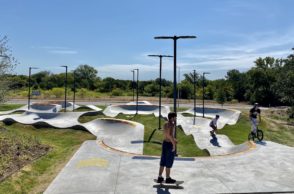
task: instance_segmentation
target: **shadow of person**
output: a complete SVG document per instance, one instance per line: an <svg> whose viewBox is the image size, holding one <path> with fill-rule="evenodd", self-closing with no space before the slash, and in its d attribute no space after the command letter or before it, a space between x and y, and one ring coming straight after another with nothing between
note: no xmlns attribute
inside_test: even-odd
<svg viewBox="0 0 294 194"><path fill-rule="evenodd" d="M221 147L219 144L217 137L214 135L213 134L211 141L210 139L210 143L214 146Z"/></svg>
<svg viewBox="0 0 294 194"><path fill-rule="evenodd" d="M157 194L170 194L169 189L170 188L164 188L166 189L160 188L158 186L157 190Z"/></svg>
<svg viewBox="0 0 294 194"><path fill-rule="evenodd" d="M183 186L169 185L153 185L153 188L157 188L157 194L170 194L169 188L170 189L174 189L178 190L178 189L180 190L185 188Z"/></svg>

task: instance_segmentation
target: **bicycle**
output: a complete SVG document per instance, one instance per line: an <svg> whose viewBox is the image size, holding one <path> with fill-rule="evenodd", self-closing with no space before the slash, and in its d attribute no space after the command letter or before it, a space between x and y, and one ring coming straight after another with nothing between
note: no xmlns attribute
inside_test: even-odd
<svg viewBox="0 0 294 194"><path fill-rule="evenodd" d="M256 137L259 141L262 141L264 136L263 131L257 127L256 133L252 132L249 133L248 138L249 141L252 139L253 142Z"/></svg>

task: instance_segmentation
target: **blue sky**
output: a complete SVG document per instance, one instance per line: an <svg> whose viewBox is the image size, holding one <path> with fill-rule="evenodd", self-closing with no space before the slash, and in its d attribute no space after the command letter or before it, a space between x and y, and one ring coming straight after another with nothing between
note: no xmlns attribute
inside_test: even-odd
<svg viewBox="0 0 294 194"><path fill-rule="evenodd" d="M172 0L83 0L43 0L0 0L0 15L1 21L0 36L7 35L12 53L20 63L14 71L18 74L27 74L29 65L40 68L34 71L48 70L54 73L64 72L64 68L58 66L63 65L68 65L71 71L81 64L88 64L96 68L100 77L105 77L109 76L121 79L132 79L131 69L140 68L140 79L145 80L157 78L159 69L159 59L147 57L148 54L166 54L173 55L173 44L171 40L154 40L154 36L195 35L198 39L184 40L178 40L178 64L181 75L190 72L194 69L201 74L204 70L210 72L209 79L223 78L229 69L237 69L243 72L253 66L255 58L268 56L279 57L285 57L291 53L291 49L294 45L294 1L290 0L185 0L180 1ZM163 59L163 77L172 81L173 59Z"/></svg>

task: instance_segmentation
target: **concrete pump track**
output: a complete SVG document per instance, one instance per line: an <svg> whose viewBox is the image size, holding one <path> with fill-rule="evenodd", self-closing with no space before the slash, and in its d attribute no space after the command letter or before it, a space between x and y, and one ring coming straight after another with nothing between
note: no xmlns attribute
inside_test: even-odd
<svg viewBox="0 0 294 194"><path fill-rule="evenodd" d="M94 114L102 110L92 105L85 106L93 110L86 112L59 112L64 108L64 104L50 104L44 105L32 104L29 112L26 106L12 111L0 112L0 121L7 122L16 122L27 125L44 125L59 128L77 128L87 130L98 138L96 140L86 141L48 187L45 193L248 193L265 192L288 193L294 192L294 148L268 141L260 143L247 142L235 146L226 135L217 135L216 141L212 141L209 133L208 124L211 118L217 114L221 115L217 127L222 128L227 124L231 125L236 124L240 115L239 111L224 109L208 108L204 109L206 118L196 117L195 126L193 117L185 117L178 113L177 123L181 125L186 135L192 134L196 143L199 148L208 150L210 157L185 158L181 157L176 158L172 172L172 177L186 182L180 187L170 186L162 187L152 181L157 177L160 157L143 155L144 126L136 122L111 118L96 119L86 123L80 123L78 120L80 116ZM136 114L136 104L132 103L108 106L103 112L106 116L115 117L118 113L129 114ZM158 117L158 106L143 101L138 104L138 114L153 114ZM161 106L162 116L166 117L170 110L168 106ZM72 110L80 107L67 102L67 108ZM196 108L196 116L202 116L203 109ZM189 108L185 113L194 114L194 110ZM23 114L12 114L21 110Z"/></svg>

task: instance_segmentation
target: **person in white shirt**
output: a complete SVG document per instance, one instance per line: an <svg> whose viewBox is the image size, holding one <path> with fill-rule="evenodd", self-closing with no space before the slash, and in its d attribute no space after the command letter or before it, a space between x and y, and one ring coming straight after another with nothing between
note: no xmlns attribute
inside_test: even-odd
<svg viewBox="0 0 294 194"><path fill-rule="evenodd" d="M214 130L210 131L211 135L214 135L216 130L217 130L217 122L220 116L218 115L216 115L214 119L212 119L209 125L209 126Z"/></svg>

